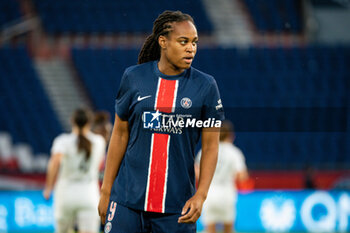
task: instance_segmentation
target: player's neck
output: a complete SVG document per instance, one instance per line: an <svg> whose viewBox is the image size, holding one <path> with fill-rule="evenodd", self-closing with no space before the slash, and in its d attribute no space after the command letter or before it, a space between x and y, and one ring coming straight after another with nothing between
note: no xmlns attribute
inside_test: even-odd
<svg viewBox="0 0 350 233"><path fill-rule="evenodd" d="M219 142L224 143L233 143L234 139L232 137L228 137L226 138Z"/></svg>
<svg viewBox="0 0 350 233"><path fill-rule="evenodd" d="M87 125L86 127L83 127L82 130L82 134L85 135L89 133L90 129ZM79 127L75 126L73 126L72 131L74 134L79 134Z"/></svg>
<svg viewBox="0 0 350 233"><path fill-rule="evenodd" d="M181 69L171 64L163 57L161 57L157 65L160 72L166 75L172 76L175 75L181 74L186 69Z"/></svg>

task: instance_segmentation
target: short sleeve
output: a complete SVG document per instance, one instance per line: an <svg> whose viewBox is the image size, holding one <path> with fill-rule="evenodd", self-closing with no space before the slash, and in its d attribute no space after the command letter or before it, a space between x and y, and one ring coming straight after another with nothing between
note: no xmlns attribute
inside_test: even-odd
<svg viewBox="0 0 350 233"><path fill-rule="evenodd" d="M58 137L54 139L53 144L51 150L51 154L55 154L60 153L64 154L65 152L65 150L66 146L65 148L64 138L61 136Z"/></svg>
<svg viewBox="0 0 350 233"><path fill-rule="evenodd" d="M236 160L234 164L236 166L236 170L239 172L246 170L245 158L243 154L240 150L237 150L236 155L238 155L234 158L236 158Z"/></svg>
<svg viewBox="0 0 350 233"><path fill-rule="evenodd" d="M224 120L224 111L222 103L217 85L214 79L210 83L204 98L205 98L202 114L202 120L205 120L209 118L213 118L216 120Z"/></svg>
<svg viewBox="0 0 350 233"><path fill-rule="evenodd" d="M105 155L106 151L106 143L105 139L101 136L99 139L98 144L98 152L102 159Z"/></svg>
<svg viewBox="0 0 350 233"><path fill-rule="evenodd" d="M131 101L131 94L130 87L128 79L127 71L125 71L122 78L120 86L118 91L117 96L115 103L115 111L118 116L123 120L127 120L129 116L129 108Z"/></svg>
<svg viewBox="0 0 350 233"><path fill-rule="evenodd" d="M100 135L96 135L95 144L96 149L95 150L97 154L97 155L98 160L97 158L98 167L99 165L103 159L106 153L106 143L105 139L101 136Z"/></svg>

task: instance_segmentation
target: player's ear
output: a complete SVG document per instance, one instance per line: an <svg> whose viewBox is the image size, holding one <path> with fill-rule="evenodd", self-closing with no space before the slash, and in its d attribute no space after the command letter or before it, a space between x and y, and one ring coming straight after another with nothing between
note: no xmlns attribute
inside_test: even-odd
<svg viewBox="0 0 350 233"><path fill-rule="evenodd" d="M165 36L161 35L160 37L159 35L158 42L159 44L162 49L165 49L166 47L166 42L167 38Z"/></svg>

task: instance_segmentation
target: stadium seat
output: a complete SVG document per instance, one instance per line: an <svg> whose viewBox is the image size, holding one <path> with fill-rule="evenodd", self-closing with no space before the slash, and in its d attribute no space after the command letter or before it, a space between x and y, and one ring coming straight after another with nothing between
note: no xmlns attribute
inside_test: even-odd
<svg viewBox="0 0 350 233"><path fill-rule="evenodd" d="M151 0L137 1L139 0L89 0L91 1L79 0L72 1L68 0L62 0L58 1L52 0L43 1L39 0L34 0L35 6L43 23L45 30L51 34L63 33L90 34L104 34L115 33L119 34L128 33L151 33L153 20L166 9L173 10L179 10L192 15L200 32L211 33L213 27L205 11L201 0L194 0L185 2L175 2L163 0L155 2Z"/></svg>
<svg viewBox="0 0 350 233"><path fill-rule="evenodd" d="M20 142L29 143L33 149L34 153L49 153L53 138L62 132L62 128L43 88L33 67L32 62L25 48L20 47L18 48L4 48L0 49L0 63L7 69L0 69L0 82L1 86L0 107L1 112L6 124L0 124L0 129L11 133L15 144Z"/></svg>
<svg viewBox="0 0 350 233"><path fill-rule="evenodd" d="M302 15L302 1L288 0L272 0L268 1L260 0L244 0L245 5L249 12L258 31L263 32L269 32L280 33L284 32L299 33L303 30Z"/></svg>

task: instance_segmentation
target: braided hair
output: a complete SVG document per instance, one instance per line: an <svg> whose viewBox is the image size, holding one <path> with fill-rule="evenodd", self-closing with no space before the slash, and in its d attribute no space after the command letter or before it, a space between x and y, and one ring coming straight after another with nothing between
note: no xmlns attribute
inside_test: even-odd
<svg viewBox="0 0 350 233"><path fill-rule="evenodd" d="M158 41L159 36L167 36L173 29L171 23L176 22L191 21L194 25L194 21L191 16L180 11L168 11L168 10L161 13L155 21L154 20L152 34L147 37L143 45L138 57L138 64L146 63L147 62L160 59L160 46Z"/></svg>

